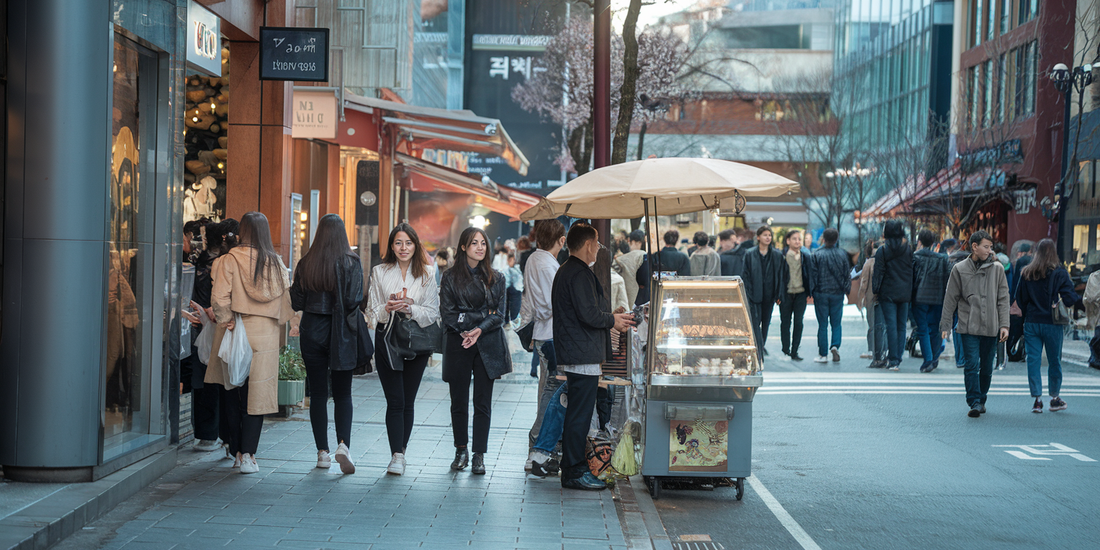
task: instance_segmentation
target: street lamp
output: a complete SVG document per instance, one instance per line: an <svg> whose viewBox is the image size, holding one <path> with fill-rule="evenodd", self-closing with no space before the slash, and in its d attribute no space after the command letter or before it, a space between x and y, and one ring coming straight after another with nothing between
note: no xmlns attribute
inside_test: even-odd
<svg viewBox="0 0 1100 550"><path fill-rule="evenodd" d="M852 168L840 168L825 173L825 177L832 180L844 178L844 185L851 184L850 179L854 179L858 187L860 208L863 208L864 196L864 191L863 178L869 176L874 172L873 168L862 167L860 163L856 162ZM863 222L860 210L855 210L853 220L857 228L857 233L858 245L862 248L863 244L862 239L862 230ZM843 205L841 205L841 210L843 210Z"/></svg>
<svg viewBox="0 0 1100 550"><path fill-rule="evenodd" d="M1057 247L1059 256L1064 262L1064 242L1065 218L1063 214L1066 199L1070 193L1068 179L1070 161L1069 148L1069 128L1071 117L1071 106L1072 92L1076 90L1079 108L1083 103L1083 95L1085 90L1093 81L1092 64L1086 64L1070 69L1064 63L1058 63L1051 69L1050 76L1056 89L1064 95L1063 146L1062 155L1061 178L1056 187L1054 199L1056 206L1054 212L1058 219ZM1076 159L1076 151L1077 143L1074 142L1074 152L1072 158ZM1078 124L1078 135L1080 130L1080 124Z"/></svg>

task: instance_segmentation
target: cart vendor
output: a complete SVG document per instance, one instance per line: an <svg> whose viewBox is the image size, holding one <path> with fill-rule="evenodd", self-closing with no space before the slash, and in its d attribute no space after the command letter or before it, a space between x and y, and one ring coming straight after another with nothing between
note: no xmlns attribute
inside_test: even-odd
<svg viewBox="0 0 1100 550"><path fill-rule="evenodd" d="M602 299L605 293L590 266L594 263L599 249L598 234L592 226L586 223L575 223L569 231L565 240L570 256L557 272L552 288L553 340L559 370L565 373L569 389L569 401L564 422L562 440L561 483L563 488L590 490L604 489L607 485L589 472L585 452L585 442L595 403L601 363L607 360L609 329L614 328L621 333L634 324L631 313L611 314L608 301Z"/></svg>

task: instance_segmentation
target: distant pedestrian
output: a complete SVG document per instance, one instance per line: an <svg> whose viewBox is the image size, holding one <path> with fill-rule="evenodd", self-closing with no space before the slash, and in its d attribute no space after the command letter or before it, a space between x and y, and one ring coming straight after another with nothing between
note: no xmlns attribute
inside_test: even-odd
<svg viewBox="0 0 1100 550"><path fill-rule="evenodd" d="M664 272L673 271L680 276L690 276L692 273L688 256L678 250L676 246L679 240L679 231L672 229L665 232L663 236L663 240L665 244L664 248L658 253L660 264L659 269Z"/></svg>
<svg viewBox="0 0 1100 550"><path fill-rule="evenodd" d="M334 457L344 474L353 474L356 468L349 452L353 411L351 395L352 371L357 365L357 334L347 321L349 315L361 315L358 309L363 297L363 272L360 260L350 248L344 223L337 214L328 214L320 218L312 245L296 266L290 292L293 310L303 312L299 329L302 355L310 385L310 420L317 450L317 467L328 469ZM327 401L331 381L337 444L334 455L330 456L327 433L328 427Z"/></svg>
<svg viewBox="0 0 1100 550"><path fill-rule="evenodd" d="M521 326L529 322L534 324L532 332L534 357L537 362L538 391L536 418L529 432L529 451L533 451L543 420L543 416L550 398L561 384L557 377L558 373L554 347L552 293L555 276L560 266L556 258L565 243L565 227L558 219L536 221L532 232L537 248L530 258L524 274L524 294L521 312ZM531 470L533 460L529 457L525 465L525 470ZM625 255L619 259L629 257Z"/></svg>
<svg viewBox="0 0 1100 550"><path fill-rule="evenodd" d="M704 232L700 231L693 234L693 239L696 249L691 255L689 260L691 272L694 276L721 276L721 270L719 255L709 245L709 236Z"/></svg>
<svg viewBox="0 0 1100 550"><path fill-rule="evenodd" d="M940 253L948 256L948 264L952 267L961 261L966 259L969 254L965 247L969 244L965 241L960 242L953 238L942 240L940 247ZM966 360L965 350L958 332L954 327L951 335L955 362L957 368L965 368ZM957 313L954 317L954 326L957 329L958 319Z"/></svg>
<svg viewBox="0 0 1100 550"><path fill-rule="evenodd" d="M627 236L627 242L630 250L614 259L615 264L620 267L620 273L624 280L628 303L632 305L645 303L649 301L648 290L648 285L639 284L638 277L640 269L646 258L646 254L644 249L645 233L641 230L634 230ZM638 302L640 291L643 287L647 291L640 302Z"/></svg>
<svg viewBox="0 0 1100 550"><path fill-rule="evenodd" d="M375 326L375 363L387 405L385 419L391 460L387 467L387 473L403 476L406 466L408 446L415 420L415 399L431 354L421 353L398 364L391 363L389 349L385 336L391 323L401 316L424 328L440 321L440 295L434 274L427 260L427 255L415 229L407 223L399 223L389 233L386 256L372 269L367 306L368 324Z"/></svg>
<svg viewBox="0 0 1100 550"><path fill-rule="evenodd" d="M958 320L957 328L966 359L964 374L967 404L970 408L968 416L975 418L986 412L985 406L991 381L997 342L1007 340L1009 323L1009 297L1007 281L1004 271L992 254L993 239L986 231L976 231L969 239L971 253L968 258L954 265L950 274L940 321L940 328L943 338L947 338L953 328L956 312Z"/></svg>
<svg viewBox="0 0 1100 550"><path fill-rule="evenodd" d="M858 300L863 304L868 325L867 339L869 353L860 356L873 359L867 368L885 368L887 364L887 341L885 320L882 309L874 292L872 282L875 270L875 259L874 254L878 247L874 245L876 241L872 239L867 242L865 249L866 260L860 274L860 286Z"/></svg>
<svg viewBox="0 0 1100 550"><path fill-rule="evenodd" d="M449 267L449 261L451 257L450 251L445 248L441 248L436 252L435 259L436 269L434 270L437 287L441 279L442 275Z"/></svg>
<svg viewBox="0 0 1100 550"><path fill-rule="evenodd" d="M604 290L589 265L595 261L600 247L596 230L590 224L576 223L569 230L566 241L571 257L559 268L554 281L552 295L554 318L554 344L559 366L567 378L569 402L565 415L562 438L561 483L563 488L596 490L606 488L606 484L590 473L585 453L586 438L596 400L601 363L608 359L610 328L622 332L634 324L629 313L611 314Z"/></svg>
<svg viewBox="0 0 1100 550"><path fill-rule="evenodd" d="M763 224L756 232L757 249L746 253L743 280L749 302L750 318L752 322L758 353L762 357L767 355L765 344L774 307L781 302L784 292L783 285L786 263L782 254L773 247L773 232L769 226Z"/></svg>
<svg viewBox="0 0 1100 550"><path fill-rule="evenodd" d="M219 424L220 392L224 391L222 386L204 383L207 365L200 360L195 342L204 327L199 311L209 309L212 286L211 270L213 261L218 253L206 249L202 235L213 225L209 219L204 218L184 224L184 260L194 264L195 278L192 292L191 311L184 311L184 315L191 324L190 356L180 360L181 380L185 387L184 392L190 390L192 394L192 425L196 442L192 449L202 452L209 452L219 449Z"/></svg>
<svg viewBox="0 0 1100 550"><path fill-rule="evenodd" d="M521 301L523 290L523 275L519 267L516 262L515 253L509 253L508 260L508 266L504 273L505 277L507 298L507 314L505 328L510 329L512 324L519 316L521 305Z"/></svg>
<svg viewBox="0 0 1100 550"><path fill-rule="evenodd" d="M1017 291L1022 271L1033 259L1032 254L1033 242L1025 240L1014 242L1011 252L1012 266L1007 274L1011 301L1016 304L1017 298ZM1013 362L1024 361L1026 354L1025 347L1022 343L1024 321L1022 316L1013 314L1010 318L1011 323L1009 337L1006 343L1008 354L1008 361Z"/></svg>
<svg viewBox="0 0 1100 550"><path fill-rule="evenodd" d="M720 272L722 276L733 276L733 258L732 254L739 242L736 231L732 229L727 229L720 232L718 236L718 247L717 251L720 258Z"/></svg>
<svg viewBox="0 0 1100 550"><path fill-rule="evenodd" d="M240 315L253 356L247 380L239 387L230 384L228 366L212 351L205 382L224 385L227 390L222 411L226 416L231 448L238 449L239 468L242 474L258 472L258 465L255 459L264 415L278 412L278 376L280 331L293 315L288 293L290 284L285 265L273 246L267 218L261 212L247 212L240 221L240 245L215 260L212 271L213 283L211 302L219 330L215 332L214 350L218 350L225 331L236 328L235 315Z"/></svg>
<svg viewBox="0 0 1100 550"><path fill-rule="evenodd" d="M918 233L918 248L914 255L914 299L913 312L916 319L916 332L921 348L923 360L920 368L921 372L930 372L937 368L940 355L943 349L943 343L938 326L950 272L950 267L946 256L933 251L937 235L927 228Z"/></svg>
<svg viewBox="0 0 1100 550"><path fill-rule="evenodd" d="M1059 261L1054 242L1050 239L1043 239L1038 242L1036 256L1022 271L1017 293L1017 301L1024 320L1024 340L1027 351L1027 362L1030 393L1034 400L1032 412L1041 413L1043 409L1041 368L1042 352L1045 347L1048 364L1048 392L1050 396L1050 411L1058 411L1066 409L1066 402L1059 397L1062 379L1061 358L1065 323L1057 325L1052 313L1060 300L1068 309L1079 301L1068 273Z"/></svg>
<svg viewBox="0 0 1100 550"><path fill-rule="evenodd" d="M888 369L898 371L904 351L906 339L906 328L913 291L913 254L905 240L905 231L901 220L888 220L884 226L883 233L884 245L875 252L875 268L872 286L882 310L886 325L888 349Z"/></svg>
<svg viewBox="0 0 1100 550"><path fill-rule="evenodd" d="M780 309L781 321L781 343L784 356L796 361L804 360L798 353L802 336L805 312L808 297L812 295L812 275L811 256L809 250L802 245L802 233L796 230L787 232L784 238L784 248L782 255L784 262L782 270Z"/></svg>
<svg viewBox="0 0 1100 550"><path fill-rule="evenodd" d="M725 252L729 257L728 267L730 275L743 276L746 253L752 249L755 245L754 238L755 234L751 229L743 228L737 232L737 239L738 243L732 250ZM725 263L723 269L727 269ZM723 271L723 275L726 275L726 271Z"/></svg>
<svg viewBox="0 0 1100 550"><path fill-rule="evenodd" d="M1100 369L1100 353L1098 353L1098 347L1100 347L1100 270L1092 273L1089 277L1084 291L1084 295L1082 300L1085 307L1088 328L1093 331L1093 336L1089 343L1090 351L1089 366L1095 369Z"/></svg>
<svg viewBox="0 0 1100 550"><path fill-rule="evenodd" d="M443 378L450 386L452 428L456 455L451 465L452 470L463 470L470 461L468 450L469 434L470 382L473 378L473 444L472 473L482 475L486 473L483 455L487 452L491 413L493 381L512 371L510 355L502 328L506 303L505 281L501 272L491 269L487 236L481 228L469 227L461 233L454 267L444 274L440 290L440 311L446 333L446 343L443 358Z"/></svg>
<svg viewBox="0 0 1100 550"><path fill-rule="evenodd" d="M847 253L838 246L839 232L833 228L826 228L822 235L823 247L814 252L812 257L813 267L813 280L812 284L815 313L819 325L818 334L818 355L814 362L823 363L829 361L827 354L831 353L833 362L840 362L839 348L842 342L841 324L843 309L844 297L851 292L851 280L849 274L851 266ZM830 326L832 331L832 340L828 339Z"/></svg>

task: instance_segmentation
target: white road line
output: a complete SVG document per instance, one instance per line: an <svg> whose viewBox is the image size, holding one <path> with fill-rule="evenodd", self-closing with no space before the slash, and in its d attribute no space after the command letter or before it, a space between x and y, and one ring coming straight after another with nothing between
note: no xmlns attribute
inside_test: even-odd
<svg viewBox="0 0 1100 550"><path fill-rule="evenodd" d="M752 488L763 501L781 523L802 547L804 550L821 550L820 547L800 525L782 506L777 500L755 476L750 476L747 480Z"/></svg>

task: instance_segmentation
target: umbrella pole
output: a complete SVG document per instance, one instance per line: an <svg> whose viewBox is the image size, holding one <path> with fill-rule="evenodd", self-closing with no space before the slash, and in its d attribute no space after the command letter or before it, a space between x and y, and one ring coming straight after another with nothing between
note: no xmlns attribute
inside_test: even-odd
<svg viewBox="0 0 1100 550"><path fill-rule="evenodd" d="M653 293L653 286L652 282L654 273L653 268L654 267L650 242L651 243L650 224L648 199L643 199L645 234L645 241L644 245L646 253L646 258L647 266L649 269L651 282L647 287L650 294L648 301L652 301Z"/></svg>
<svg viewBox="0 0 1100 550"><path fill-rule="evenodd" d="M657 270L656 274L659 279L662 266L661 267L660 248L660 244L658 241L658 251L656 252L657 256L656 260L657 264ZM657 211L657 207L656 196L654 199L654 217L653 222L655 227L656 227L658 215ZM647 220L647 224L650 222ZM657 237L660 238L660 236Z"/></svg>

